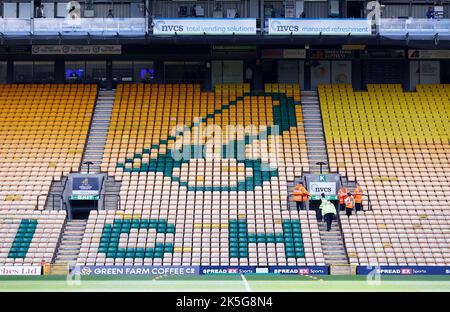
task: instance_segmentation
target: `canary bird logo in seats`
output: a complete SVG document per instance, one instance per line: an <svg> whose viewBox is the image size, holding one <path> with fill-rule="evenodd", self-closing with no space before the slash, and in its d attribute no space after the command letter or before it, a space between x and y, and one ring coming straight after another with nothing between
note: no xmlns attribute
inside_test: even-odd
<svg viewBox="0 0 450 312"><path fill-rule="evenodd" d="M117 168L123 168L124 172L160 172L189 191L253 191L280 178L280 173L285 180L286 168L294 169L293 156L287 142L292 142L297 150L300 142L299 134L302 130L300 99L282 92L262 92L258 93L244 92L241 96L237 96L211 110L207 108L203 115L195 117L188 123L179 123L171 128L168 136L140 151L135 151L134 157L127 158L117 164Z"/></svg>

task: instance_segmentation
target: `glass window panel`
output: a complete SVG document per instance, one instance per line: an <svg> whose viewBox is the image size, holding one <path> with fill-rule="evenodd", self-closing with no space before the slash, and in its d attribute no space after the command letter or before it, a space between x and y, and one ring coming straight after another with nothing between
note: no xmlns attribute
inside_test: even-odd
<svg viewBox="0 0 450 312"><path fill-rule="evenodd" d="M34 76L34 82L43 83L49 83L54 82L54 62L34 62L34 68L33 72Z"/></svg>
<svg viewBox="0 0 450 312"><path fill-rule="evenodd" d="M294 60L277 60L278 72L278 83L292 83L299 84L303 91L304 85L304 61Z"/></svg>
<svg viewBox="0 0 450 312"><path fill-rule="evenodd" d="M201 83L204 81L205 73L205 66L203 62L164 62L165 83Z"/></svg>
<svg viewBox="0 0 450 312"><path fill-rule="evenodd" d="M6 83L7 81L7 62L0 62L0 83Z"/></svg>
<svg viewBox="0 0 450 312"><path fill-rule="evenodd" d="M319 84L329 84L331 81L331 75L330 66L331 62L329 61L315 61L311 62L311 86L312 90L315 90Z"/></svg>
<svg viewBox="0 0 450 312"><path fill-rule="evenodd" d="M332 73L331 83L336 84L351 84L352 65L351 61L332 61L331 71Z"/></svg>
<svg viewBox="0 0 450 312"><path fill-rule="evenodd" d="M237 61L223 61L223 83L243 83L243 61L235 60Z"/></svg>
<svg viewBox="0 0 450 312"><path fill-rule="evenodd" d="M65 64L65 78L66 82L80 82L84 81L85 75L85 62L83 61L66 61Z"/></svg>
<svg viewBox="0 0 450 312"><path fill-rule="evenodd" d="M151 61L135 61L134 64L134 81L137 82L152 82L155 76L154 69L154 63Z"/></svg>
<svg viewBox="0 0 450 312"><path fill-rule="evenodd" d="M214 89L217 84L221 84L223 81L222 77L223 75L223 62L219 60L213 60L211 65L211 69L212 85Z"/></svg>
<svg viewBox="0 0 450 312"><path fill-rule="evenodd" d="M85 81L90 83L103 82L101 83L106 82L106 61L90 61L86 62L86 74Z"/></svg>
<svg viewBox="0 0 450 312"><path fill-rule="evenodd" d="M112 71L113 81L118 82L132 82L133 80L133 65L132 61L113 61L112 64Z"/></svg>
<svg viewBox="0 0 450 312"><path fill-rule="evenodd" d="M33 82L33 62L17 61L15 61L13 67L14 65L14 82L19 83L29 83Z"/></svg>

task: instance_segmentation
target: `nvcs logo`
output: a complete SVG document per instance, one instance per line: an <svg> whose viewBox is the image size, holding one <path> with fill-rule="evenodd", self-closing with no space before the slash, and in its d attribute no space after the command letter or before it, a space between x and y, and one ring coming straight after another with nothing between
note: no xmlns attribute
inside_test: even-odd
<svg viewBox="0 0 450 312"><path fill-rule="evenodd" d="M165 25L167 24L163 21L157 21L154 26L155 28L156 29L161 32L180 32L184 31L184 29L183 25Z"/></svg>

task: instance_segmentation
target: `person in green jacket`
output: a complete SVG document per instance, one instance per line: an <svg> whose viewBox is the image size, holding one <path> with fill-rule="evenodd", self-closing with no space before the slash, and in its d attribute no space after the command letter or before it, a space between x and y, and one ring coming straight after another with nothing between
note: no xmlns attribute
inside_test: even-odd
<svg viewBox="0 0 450 312"><path fill-rule="evenodd" d="M325 221L327 225L327 231L330 231L331 229L332 222L336 213L336 208L333 203L332 203L325 198L325 194L322 194L322 198L320 206L321 214L323 216Z"/></svg>

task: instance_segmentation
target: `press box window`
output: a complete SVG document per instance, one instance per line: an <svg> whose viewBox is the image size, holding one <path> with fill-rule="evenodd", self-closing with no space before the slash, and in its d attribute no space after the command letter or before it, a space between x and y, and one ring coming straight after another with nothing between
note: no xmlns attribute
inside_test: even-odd
<svg viewBox="0 0 450 312"><path fill-rule="evenodd" d="M0 62L0 83L6 83L7 81L7 62Z"/></svg>
<svg viewBox="0 0 450 312"><path fill-rule="evenodd" d="M132 82L133 80L133 62L131 61L113 61L112 64L112 72L113 80L116 82Z"/></svg>
<svg viewBox="0 0 450 312"><path fill-rule="evenodd" d="M17 61L13 63L14 71L14 82L17 83L32 83L33 81L33 62Z"/></svg>

